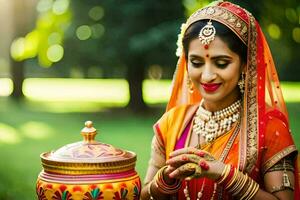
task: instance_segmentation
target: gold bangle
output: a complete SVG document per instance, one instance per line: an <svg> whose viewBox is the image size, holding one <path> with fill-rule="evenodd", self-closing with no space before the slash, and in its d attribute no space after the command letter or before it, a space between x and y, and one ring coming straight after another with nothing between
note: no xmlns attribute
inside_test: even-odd
<svg viewBox="0 0 300 200"><path fill-rule="evenodd" d="M179 190L181 186L181 182L177 179L173 179L176 181L170 185L169 184L165 182L163 175L164 170L168 167L166 166L165 166L158 170L158 171L155 176L154 181L155 184L158 190L162 193L167 194L171 194L175 193Z"/></svg>
<svg viewBox="0 0 300 200"><path fill-rule="evenodd" d="M227 190L236 182L237 174L238 176L237 169L234 169L234 175L232 179L230 181L228 185L225 189Z"/></svg>
<svg viewBox="0 0 300 200"><path fill-rule="evenodd" d="M259 184L257 184L254 180L254 184L255 186L251 193L251 195L250 193L247 199L248 200L252 199L258 191L259 189Z"/></svg>
<svg viewBox="0 0 300 200"><path fill-rule="evenodd" d="M247 197L248 193L250 193L252 185L253 185L252 182L253 180L252 179L248 179L249 183L248 184L247 190L241 195L240 199L245 199L243 198Z"/></svg>
<svg viewBox="0 0 300 200"><path fill-rule="evenodd" d="M226 166L225 164L225 167L221 175L221 180L217 182L219 183L217 184L221 184L227 177L229 175L231 166L227 164Z"/></svg>
<svg viewBox="0 0 300 200"><path fill-rule="evenodd" d="M233 191L233 196L236 196L241 192L245 185L248 179L248 177L246 173L245 175L243 175L242 179L243 177L243 179L240 186L238 186L240 187L235 190L237 191Z"/></svg>
<svg viewBox="0 0 300 200"><path fill-rule="evenodd" d="M248 199L249 199L249 196L251 196L257 192L259 188L259 185L252 179L248 177L249 182L250 180L249 186L246 192L242 195L240 199L245 199L243 198Z"/></svg>
<svg viewBox="0 0 300 200"><path fill-rule="evenodd" d="M236 172L238 173L237 178L235 184L231 187L232 188L227 191L230 193L235 193L233 192L237 190L238 188L239 190L239 187L243 181L244 179L244 177L242 173L240 172Z"/></svg>
<svg viewBox="0 0 300 200"><path fill-rule="evenodd" d="M148 194L150 198L150 200L154 200L154 199L151 192L151 187L152 181L150 181L148 188Z"/></svg>

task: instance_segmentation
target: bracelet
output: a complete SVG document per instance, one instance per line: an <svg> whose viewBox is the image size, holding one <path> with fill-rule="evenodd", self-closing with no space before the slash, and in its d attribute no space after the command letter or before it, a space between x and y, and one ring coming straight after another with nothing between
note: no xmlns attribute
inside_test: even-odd
<svg viewBox="0 0 300 200"><path fill-rule="evenodd" d="M179 191L181 184L180 180L177 179L176 178L174 183L170 185L166 183L163 177L163 173L167 166L163 166L156 174L154 180L156 182L154 182L157 188L161 193L168 194L173 194Z"/></svg>
<svg viewBox="0 0 300 200"><path fill-rule="evenodd" d="M257 183L251 178L239 171L236 171L237 175L235 179L234 177L233 180L227 188L224 188L230 193L234 196L239 197L239 199L243 199L248 200L252 198L257 192L259 189L259 184ZM245 190L243 192L243 189L247 189Z"/></svg>
<svg viewBox="0 0 300 200"><path fill-rule="evenodd" d="M243 178L242 182L241 180L241 185L234 190L232 191L233 195L233 196L237 196L242 190L247 182L248 178L247 173Z"/></svg>
<svg viewBox="0 0 300 200"><path fill-rule="evenodd" d="M237 169L234 169L233 175L229 181L228 179L228 182L224 184L226 190L230 188L232 186L234 185L232 184L236 184L237 180L238 180L237 177L239 173Z"/></svg>
<svg viewBox="0 0 300 200"><path fill-rule="evenodd" d="M293 191L294 191L294 187L290 186L284 186L283 184L279 186L273 186L271 191L272 195L274 193L288 189L289 189Z"/></svg>
<svg viewBox="0 0 300 200"><path fill-rule="evenodd" d="M150 200L154 200L154 199L151 192L151 187L152 181L151 181L148 186L148 191L147 189L148 193L148 194L150 198Z"/></svg>
<svg viewBox="0 0 300 200"><path fill-rule="evenodd" d="M255 195L259 188L259 186L254 180L249 178L249 182L250 182L249 186L246 192L242 195L240 199L250 200L248 199L250 199Z"/></svg>
<svg viewBox="0 0 300 200"><path fill-rule="evenodd" d="M219 184L227 185L231 180L234 175L234 167L231 165L226 165L224 169L220 178L216 182Z"/></svg>
<svg viewBox="0 0 300 200"><path fill-rule="evenodd" d="M224 169L221 175L216 181L219 185L220 184L226 179L230 172L231 166L229 165L225 165Z"/></svg>
<svg viewBox="0 0 300 200"><path fill-rule="evenodd" d="M232 194L232 196L239 197L241 197L238 199L243 199L248 200L254 197L254 196L257 192L259 189L259 184L257 183L251 178L246 174L244 174L237 169L235 168L231 165L226 165L221 175L217 180L217 183L222 185L227 192Z"/></svg>

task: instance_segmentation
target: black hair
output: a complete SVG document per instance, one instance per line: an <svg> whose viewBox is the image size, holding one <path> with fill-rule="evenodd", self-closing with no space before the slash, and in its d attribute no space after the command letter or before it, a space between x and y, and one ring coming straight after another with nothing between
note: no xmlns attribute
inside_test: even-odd
<svg viewBox="0 0 300 200"><path fill-rule="evenodd" d="M216 21L213 21L213 26L215 27L216 31L216 36L219 36L220 39L228 45L229 49L239 55L240 59L241 59L242 63L246 63L247 55L247 47L236 34L224 25ZM200 30L207 24L208 20L201 20L192 24L186 31L182 41L185 54L186 58L188 55L188 51L190 42L194 39L198 37Z"/></svg>

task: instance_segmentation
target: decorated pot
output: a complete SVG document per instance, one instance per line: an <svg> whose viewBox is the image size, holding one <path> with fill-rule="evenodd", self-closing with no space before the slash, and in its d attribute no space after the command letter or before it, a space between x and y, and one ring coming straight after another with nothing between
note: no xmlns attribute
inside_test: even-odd
<svg viewBox="0 0 300 200"><path fill-rule="evenodd" d="M36 192L39 200L98 200L102 199L123 200L138 200L140 195L141 187L140 178L135 170L136 154L132 152L116 148L111 145L102 143L94 140L97 133L91 121L87 121L80 134L83 136L83 141L66 145L55 151L47 152L41 154L41 158L43 169L38 177L36 187Z"/></svg>

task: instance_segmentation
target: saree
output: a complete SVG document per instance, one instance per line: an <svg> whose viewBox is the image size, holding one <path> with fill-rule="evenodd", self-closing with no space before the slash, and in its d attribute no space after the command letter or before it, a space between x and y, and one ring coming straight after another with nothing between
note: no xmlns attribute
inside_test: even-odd
<svg viewBox="0 0 300 200"><path fill-rule="evenodd" d="M204 8L200 9L190 16L186 23L182 27L182 31L179 37L179 48L182 41L182 36L187 28L192 24L200 20L208 19L218 21L234 32L247 47L247 60L245 78L245 91L242 98L243 101L241 117L239 125L215 140L212 145L202 148L227 164L231 164L252 178L264 189L263 180L263 174L280 160L291 154L297 154L297 149L294 143L289 127L289 123L287 109L283 98L279 80L268 44L258 22L255 19L248 11L232 3L217 1ZM165 160L169 159L169 154L173 151L180 148L186 147L191 124L196 111L202 98L199 92L195 89L193 93L190 93L187 84L187 62L182 47L176 51L179 58L173 79L171 96L167 106L166 112L154 126L155 136L153 140L153 145L158 147ZM204 193L203 199L209 199L209 195L213 192L213 181L208 179L197 179L187 183L184 182L181 189L174 198L181 199L185 199L183 192L184 185L189 184L191 199L196 199L197 192L203 187ZM299 159L295 159L295 189L294 193L295 199L299 199ZM217 191L217 199L230 199L230 195L223 191L220 185ZM158 165L163 163L162 157L161 160Z"/></svg>

